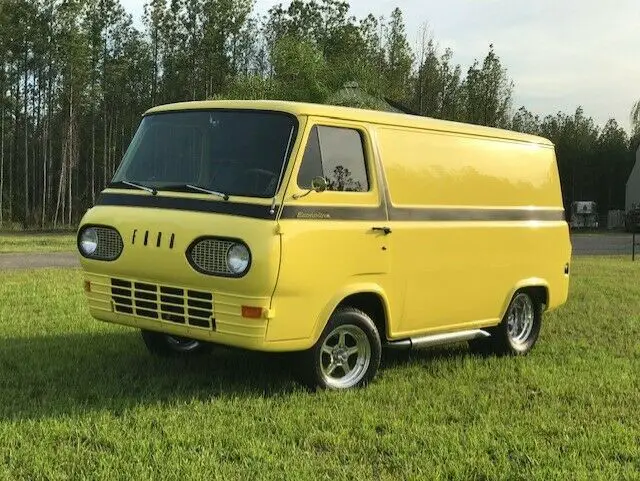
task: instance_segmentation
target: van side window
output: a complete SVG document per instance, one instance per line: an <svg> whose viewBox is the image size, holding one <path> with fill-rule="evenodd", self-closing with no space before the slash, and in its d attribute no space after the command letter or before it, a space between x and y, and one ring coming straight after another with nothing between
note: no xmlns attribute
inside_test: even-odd
<svg viewBox="0 0 640 481"><path fill-rule="evenodd" d="M369 185L362 139L360 133L354 129L320 126L314 126L309 137L298 176L298 185L302 188L311 189L311 182L314 176L324 176L328 182L328 191L339 191L364 192L369 191Z"/></svg>

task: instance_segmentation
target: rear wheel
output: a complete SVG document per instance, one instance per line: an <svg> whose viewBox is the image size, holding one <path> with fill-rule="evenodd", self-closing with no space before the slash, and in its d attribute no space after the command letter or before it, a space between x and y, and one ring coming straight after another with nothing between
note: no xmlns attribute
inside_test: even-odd
<svg viewBox="0 0 640 481"><path fill-rule="evenodd" d="M209 352L211 348L211 344L197 340L180 336L152 331L146 330L142 330L141 335L147 348L152 354L164 357L189 357L202 354Z"/></svg>
<svg viewBox="0 0 640 481"><path fill-rule="evenodd" d="M300 368L303 382L312 389L320 388L325 389L340 390L365 386L374 378L380 365L381 351L381 340L374 323L368 315L361 311L350 307L338 309L331 317L319 339L312 349L304 353Z"/></svg>
<svg viewBox="0 0 640 481"><path fill-rule="evenodd" d="M473 351L484 354L489 352L504 355L525 355L533 348L539 336L542 322L542 303L527 291L519 291L514 296L500 325L486 330L492 335L487 339L481 339L470 342L470 346Z"/></svg>

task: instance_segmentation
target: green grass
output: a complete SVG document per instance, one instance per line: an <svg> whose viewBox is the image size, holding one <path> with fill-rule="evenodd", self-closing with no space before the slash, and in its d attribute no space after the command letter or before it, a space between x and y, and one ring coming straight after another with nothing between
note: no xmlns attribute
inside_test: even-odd
<svg viewBox="0 0 640 481"><path fill-rule="evenodd" d="M574 261L570 303L546 317L539 343L526 358L475 357L463 345L390 357L374 383L364 390L341 393L330 392L308 393L294 383L284 357L219 348L212 356L194 362L157 360L147 354L137 332L90 319L81 291L81 276L74 270L14 271L0 276L0 479L222 479L289 479L293 480L338 479L628 480L640 478L640 264L625 259L583 258Z"/></svg>
<svg viewBox="0 0 640 481"><path fill-rule="evenodd" d="M71 233L56 233L54 234L0 234L0 253L31 252L52 252L71 251L75 250L76 236Z"/></svg>

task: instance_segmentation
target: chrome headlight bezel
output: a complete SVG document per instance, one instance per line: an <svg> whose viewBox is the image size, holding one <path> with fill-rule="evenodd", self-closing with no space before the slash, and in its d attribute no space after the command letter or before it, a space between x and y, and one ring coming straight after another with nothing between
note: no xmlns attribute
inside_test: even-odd
<svg viewBox="0 0 640 481"><path fill-rule="evenodd" d="M124 249L124 243L120 232L115 228L111 226L98 224L85 224L78 230L77 237L77 249L81 256L87 259L109 262L117 260L121 255ZM101 231L104 235L104 231L109 231L110 234L117 236L117 252L113 255L104 255L101 251ZM84 250L82 246L84 234L90 231L95 232L96 240L96 248L90 253Z"/></svg>
<svg viewBox="0 0 640 481"><path fill-rule="evenodd" d="M240 239L236 238L217 236L201 236L193 240L186 250L185 255L190 266L197 272L208 276L228 278L242 278L251 270L253 258L251 250L247 244ZM218 254L224 256L226 267L226 272L218 271L207 270L194 259L194 251L198 245L206 241L215 241L230 244L225 248L224 253ZM229 254L236 246L245 249L248 256L247 264L244 270L240 272L234 272L229 264Z"/></svg>

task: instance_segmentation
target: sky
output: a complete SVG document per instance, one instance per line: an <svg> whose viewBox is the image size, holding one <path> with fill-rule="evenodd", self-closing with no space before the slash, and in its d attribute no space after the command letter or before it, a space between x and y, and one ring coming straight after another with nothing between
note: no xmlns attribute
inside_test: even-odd
<svg viewBox="0 0 640 481"><path fill-rule="evenodd" d="M629 115L633 103L640 98L640 0L350 0L351 13L360 19L370 13L387 18L396 6L403 11L409 42L415 47L424 26L441 48L452 47L455 62L461 64L464 72L477 59L482 61L491 42L514 83L514 110L523 105L541 117L563 111L572 114L579 105L601 126L611 117L629 131ZM142 14L144 0L120 0L138 23ZM256 0L256 13L265 13L272 5L289 1Z"/></svg>

